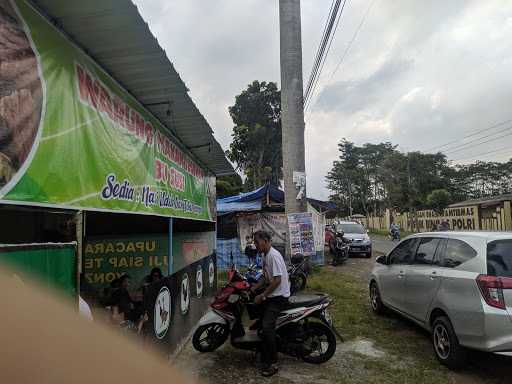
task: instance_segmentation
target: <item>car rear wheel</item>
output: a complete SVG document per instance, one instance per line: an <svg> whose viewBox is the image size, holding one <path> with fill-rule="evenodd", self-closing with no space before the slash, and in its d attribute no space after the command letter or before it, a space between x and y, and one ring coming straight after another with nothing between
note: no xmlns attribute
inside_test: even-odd
<svg viewBox="0 0 512 384"><path fill-rule="evenodd" d="M374 313L378 314L382 314L384 313L386 308L382 302L379 289L376 282L372 281L370 285L370 301L371 307Z"/></svg>
<svg viewBox="0 0 512 384"><path fill-rule="evenodd" d="M436 356L440 363L452 369L456 369L462 367L467 360L467 350L459 344L458 338L448 317L444 316L440 316L434 320L432 328L432 342Z"/></svg>

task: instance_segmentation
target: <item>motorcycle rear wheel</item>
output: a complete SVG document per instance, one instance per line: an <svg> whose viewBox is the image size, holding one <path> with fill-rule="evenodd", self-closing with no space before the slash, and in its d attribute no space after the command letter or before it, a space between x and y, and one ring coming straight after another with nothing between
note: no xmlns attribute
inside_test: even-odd
<svg viewBox="0 0 512 384"><path fill-rule="evenodd" d="M223 324L214 323L200 326L197 329L194 333L192 340L192 344L196 350L203 353L208 352L212 352L224 344L227 339L229 335L229 329L227 325Z"/></svg>
<svg viewBox="0 0 512 384"><path fill-rule="evenodd" d="M313 364L321 364L326 362L332 358L336 350L336 337L332 330L325 324L317 322L308 323L306 331L307 335L304 341L305 347L310 350L308 354L305 350L300 357L305 362Z"/></svg>

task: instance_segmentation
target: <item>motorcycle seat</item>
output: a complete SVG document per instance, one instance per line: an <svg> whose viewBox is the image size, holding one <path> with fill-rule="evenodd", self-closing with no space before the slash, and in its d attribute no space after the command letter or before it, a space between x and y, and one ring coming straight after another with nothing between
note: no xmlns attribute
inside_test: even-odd
<svg viewBox="0 0 512 384"><path fill-rule="evenodd" d="M314 295L316 294L303 294L299 295L290 296L286 309L291 309L295 308L312 306L317 305L327 300L327 295L320 294Z"/></svg>

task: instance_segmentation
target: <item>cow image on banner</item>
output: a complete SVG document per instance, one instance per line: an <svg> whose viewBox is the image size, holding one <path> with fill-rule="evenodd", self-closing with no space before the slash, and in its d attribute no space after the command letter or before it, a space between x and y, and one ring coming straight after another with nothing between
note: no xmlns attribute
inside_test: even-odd
<svg viewBox="0 0 512 384"><path fill-rule="evenodd" d="M197 298L201 298L203 293L203 279L202 266L200 265L197 266L196 275L196 294Z"/></svg>
<svg viewBox="0 0 512 384"><path fill-rule="evenodd" d="M211 289L214 285L215 277L215 268L214 261L211 259L210 259L208 268L209 286Z"/></svg>
<svg viewBox="0 0 512 384"><path fill-rule="evenodd" d="M181 301L181 311L182 315L186 315L188 313L190 305L190 287L189 278L187 273L182 274L181 287L181 295L180 293Z"/></svg>
<svg viewBox="0 0 512 384"><path fill-rule="evenodd" d="M155 335L157 339L163 339L166 335L169 328L171 316L171 295L169 289L164 285L160 290L156 299L154 309L154 329Z"/></svg>

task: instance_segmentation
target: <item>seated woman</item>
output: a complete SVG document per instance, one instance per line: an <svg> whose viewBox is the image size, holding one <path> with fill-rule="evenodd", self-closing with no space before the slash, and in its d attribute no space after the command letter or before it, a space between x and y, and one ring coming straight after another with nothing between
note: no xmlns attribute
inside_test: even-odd
<svg viewBox="0 0 512 384"><path fill-rule="evenodd" d="M112 305L112 321L121 325L127 322L129 327L132 322L138 329L141 322L142 310L140 303L135 301L132 299L128 290L130 283L130 276L125 274L120 277L119 280L120 287L113 292L111 301Z"/></svg>

